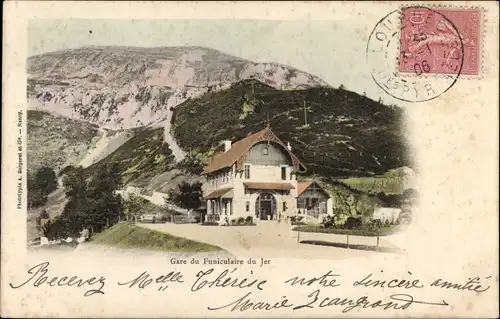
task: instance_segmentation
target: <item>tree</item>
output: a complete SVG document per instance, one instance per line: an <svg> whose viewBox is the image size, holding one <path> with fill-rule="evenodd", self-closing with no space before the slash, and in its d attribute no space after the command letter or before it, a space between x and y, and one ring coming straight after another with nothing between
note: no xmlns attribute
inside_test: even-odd
<svg viewBox="0 0 500 319"><path fill-rule="evenodd" d="M47 211L47 210L44 209L40 214L40 218L43 219L49 219L50 217Z"/></svg>
<svg viewBox="0 0 500 319"><path fill-rule="evenodd" d="M141 215L143 211L144 206L148 204L148 200L137 195L130 193L132 194L129 194L128 198L124 203L124 213L128 221L130 217L131 218L134 218L134 221L137 222L137 217Z"/></svg>
<svg viewBox="0 0 500 319"><path fill-rule="evenodd" d="M63 178L63 184L68 201L65 206L61 215L56 218L45 225L44 229L44 233L49 239L53 239L78 236L84 226L84 216L88 213L90 205L89 200L87 197L87 179L88 177L82 167L78 167L66 173L66 174Z"/></svg>
<svg viewBox="0 0 500 319"><path fill-rule="evenodd" d="M65 190L66 196L71 199L84 198L86 194L87 188L87 179L88 177L83 168L80 166L75 168L68 172L66 174L63 178L63 185Z"/></svg>
<svg viewBox="0 0 500 319"><path fill-rule="evenodd" d="M202 187L202 183L198 182L191 184L184 182L178 186L177 190L173 190L169 191L169 200L175 204L183 208L191 210L199 208L201 205L201 199L203 195Z"/></svg>
<svg viewBox="0 0 500 319"><path fill-rule="evenodd" d="M118 166L115 162L107 165L103 165L98 171L90 180L88 184L88 197L90 202L88 215L87 213L85 223L93 227L94 231L99 232L108 226L117 223L123 213L123 204L120 195L116 194L116 190L120 189L122 186L121 176L119 172Z"/></svg>
<svg viewBox="0 0 500 319"><path fill-rule="evenodd" d="M29 209L41 206L46 204L48 197L50 193L57 189L57 180L56 175L53 169L49 167L42 167L36 172L34 176L28 173L27 179L28 197L28 205Z"/></svg>
<svg viewBox="0 0 500 319"><path fill-rule="evenodd" d="M65 216L61 215L54 220L50 220L43 226L43 230L44 236L51 240L59 239L64 238L71 237L75 235L72 229L72 220Z"/></svg>
<svg viewBox="0 0 500 319"><path fill-rule="evenodd" d="M54 170L52 168L48 167L41 167L37 172L35 176L35 187L39 189L45 194L49 194L55 190L57 189L57 177Z"/></svg>
<svg viewBox="0 0 500 319"><path fill-rule="evenodd" d="M336 184L333 188L330 193L335 204L333 211L334 216L333 221L335 225L341 224L348 216L356 215L355 202L356 204L354 193L342 185Z"/></svg>
<svg viewBox="0 0 500 319"><path fill-rule="evenodd" d="M47 203L48 197L45 193L44 195L41 190L34 188L36 189L30 189L28 186L28 208L30 209L42 206Z"/></svg>
<svg viewBox="0 0 500 319"><path fill-rule="evenodd" d="M86 228L94 232L100 232L109 226L118 222L123 211L123 204L120 195L115 193L121 186L121 177L116 164L111 164L100 167L98 171L92 175L88 176L84 169L80 167L74 169L67 173L63 179L63 183L68 201L64 208L63 213L52 222L45 227L44 232L50 238L63 238L69 236L75 237L80 235L81 231Z"/></svg>
<svg viewBox="0 0 500 319"><path fill-rule="evenodd" d="M173 204L175 204L172 199L172 196L176 196L174 194L175 190L171 190L168 192L168 196L165 196L164 199L164 203L163 207L167 216L170 216L170 222L174 222L174 217L175 211L171 209L170 205Z"/></svg>
<svg viewBox="0 0 500 319"><path fill-rule="evenodd" d="M362 215L366 218L370 217L373 215L374 209L376 206L380 205L380 200L379 200L375 197L364 194L362 194L358 196L356 204L356 211L358 215Z"/></svg>
<svg viewBox="0 0 500 319"><path fill-rule="evenodd" d="M203 159L203 154L195 152L191 152L187 153L183 160L178 163L178 167L185 170L187 172L191 174L198 175L202 172L204 167L207 165L207 161Z"/></svg>
<svg viewBox="0 0 500 319"><path fill-rule="evenodd" d="M61 177L75 170L75 167L73 165L69 165L65 167L59 172L58 176Z"/></svg>
<svg viewBox="0 0 500 319"><path fill-rule="evenodd" d="M403 202L407 202L412 203L418 198L418 192L414 189L411 188L404 190L402 194L402 198Z"/></svg>
<svg viewBox="0 0 500 319"><path fill-rule="evenodd" d="M50 219L50 217L47 211L47 210L44 209L37 218L36 221L36 229L40 231L42 227L42 220L46 220Z"/></svg>

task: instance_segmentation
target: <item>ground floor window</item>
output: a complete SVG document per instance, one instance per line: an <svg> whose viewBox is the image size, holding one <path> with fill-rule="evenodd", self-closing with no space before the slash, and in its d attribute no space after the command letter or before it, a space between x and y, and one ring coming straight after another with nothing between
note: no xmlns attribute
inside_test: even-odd
<svg viewBox="0 0 500 319"><path fill-rule="evenodd" d="M208 200L206 204L207 206L207 214L212 214L233 215L233 200L231 199L224 199L226 198L220 199L221 198L218 199Z"/></svg>
<svg viewBox="0 0 500 319"><path fill-rule="evenodd" d="M321 214L326 214L327 210L326 199L317 198L311 197L299 197L297 200L297 208L300 214L304 214L312 216L317 218Z"/></svg>

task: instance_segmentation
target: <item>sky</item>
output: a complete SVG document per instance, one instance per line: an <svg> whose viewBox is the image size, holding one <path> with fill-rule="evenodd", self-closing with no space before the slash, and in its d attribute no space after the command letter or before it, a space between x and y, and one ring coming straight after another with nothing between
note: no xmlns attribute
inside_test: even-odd
<svg viewBox="0 0 500 319"><path fill-rule="evenodd" d="M321 78L333 87L343 85L347 89L367 96L375 100L381 98L386 103L404 106L402 102L394 99L379 88L370 76L365 54L367 42L372 29L381 17L365 15L363 16L350 15L348 19L338 19L334 21L303 20L299 21L247 20L132 20L64 19L60 20L44 19L31 20L28 24L28 55L32 55L54 51L92 45L113 45L147 47L172 46L200 46L209 47L242 58L258 62L274 62L292 66Z"/></svg>

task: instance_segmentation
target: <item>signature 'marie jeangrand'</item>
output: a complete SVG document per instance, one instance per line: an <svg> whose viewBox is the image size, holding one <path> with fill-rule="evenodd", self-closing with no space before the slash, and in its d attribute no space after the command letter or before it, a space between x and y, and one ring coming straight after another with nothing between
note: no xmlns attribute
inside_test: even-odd
<svg viewBox="0 0 500 319"><path fill-rule="evenodd" d="M372 300L367 296L361 296L357 298L352 298L323 296L319 288L308 295L308 300L297 303L293 303L285 296L278 300L268 301L270 300L256 300L251 298L252 292L248 292L243 296L229 303L216 307L207 307L211 311L226 309L230 310L231 312L238 311L242 312L260 310L269 311L274 309L289 308L296 310L307 308L339 307L344 314L356 308L380 308L384 310L405 310L413 304L421 304L437 306L448 306L447 302L443 300L439 302L422 301L414 299L414 297L408 294L394 294L389 297L390 301L376 300Z"/></svg>

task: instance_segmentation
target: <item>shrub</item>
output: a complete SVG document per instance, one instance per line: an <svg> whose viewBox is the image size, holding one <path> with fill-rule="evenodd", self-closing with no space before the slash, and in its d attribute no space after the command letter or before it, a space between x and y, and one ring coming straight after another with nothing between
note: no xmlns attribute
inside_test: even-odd
<svg viewBox="0 0 500 319"><path fill-rule="evenodd" d="M368 223L366 228L371 231L373 231L375 232L383 228L385 223L385 222L382 221L378 219L373 219L375 220L372 220Z"/></svg>
<svg viewBox="0 0 500 319"><path fill-rule="evenodd" d="M393 223L396 225L410 224L411 223L411 219L407 218L399 218Z"/></svg>
<svg viewBox="0 0 500 319"><path fill-rule="evenodd" d="M349 229L329 228L325 228L314 226L310 226L306 226L294 227L293 230L300 230L302 232L325 233L330 234L353 235L358 236L368 236L372 237L379 236L385 236L396 233L398 231L398 227L394 226L394 227L385 228L375 231L370 230L363 227L359 229Z"/></svg>
<svg viewBox="0 0 500 319"><path fill-rule="evenodd" d="M349 217L346 222L345 221L344 227L348 229L357 229L361 227L362 225L362 220L359 216L358 218L354 217Z"/></svg>
<svg viewBox="0 0 500 319"><path fill-rule="evenodd" d="M218 222L220 218L220 215L209 214L205 217L207 217L207 221L210 222Z"/></svg>
<svg viewBox="0 0 500 319"><path fill-rule="evenodd" d="M196 223L200 223L201 219L201 216L195 216L194 219Z"/></svg>
<svg viewBox="0 0 500 319"><path fill-rule="evenodd" d="M407 211L403 210L400 214L395 222L395 224L407 224L411 223L412 219L412 215L411 211Z"/></svg>
<svg viewBox="0 0 500 319"><path fill-rule="evenodd" d="M219 225L218 222L212 221L209 221L205 222L201 225L208 226L217 226Z"/></svg>
<svg viewBox="0 0 500 319"><path fill-rule="evenodd" d="M237 220L237 224L239 225L243 225L245 222L245 218L243 217L239 217Z"/></svg>
<svg viewBox="0 0 500 319"><path fill-rule="evenodd" d="M250 225L253 224L253 216L247 216L245 219L246 224Z"/></svg>
<svg viewBox="0 0 500 319"><path fill-rule="evenodd" d="M290 217L291 225L305 225L307 224L301 221L304 219L304 216L300 216L296 215L297 216L292 216Z"/></svg>
<svg viewBox="0 0 500 319"><path fill-rule="evenodd" d="M237 219L236 218L232 218L231 221L231 225L233 225L233 226L237 224Z"/></svg>
<svg viewBox="0 0 500 319"><path fill-rule="evenodd" d="M324 229L325 228L333 228L335 225L334 221L334 217L329 215L324 217L321 223Z"/></svg>
<svg viewBox="0 0 500 319"><path fill-rule="evenodd" d="M295 223L301 222L303 220L304 216L301 216L297 215L295 216L290 216L290 220L292 224Z"/></svg>

